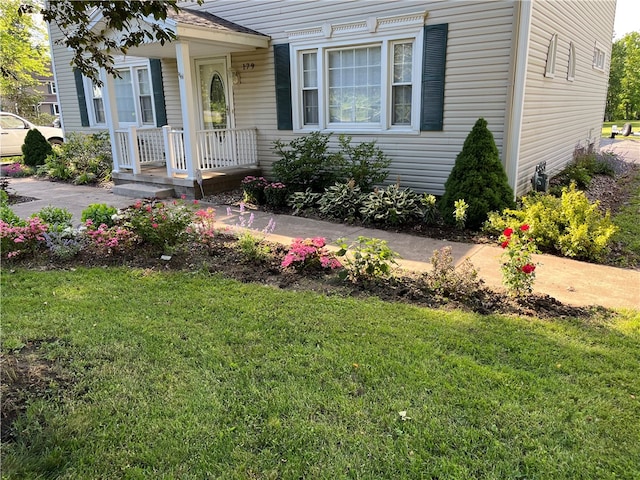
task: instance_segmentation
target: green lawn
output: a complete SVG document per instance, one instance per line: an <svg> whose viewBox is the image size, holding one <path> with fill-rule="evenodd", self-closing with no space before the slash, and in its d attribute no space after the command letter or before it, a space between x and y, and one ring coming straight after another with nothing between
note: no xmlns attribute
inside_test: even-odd
<svg viewBox="0 0 640 480"><path fill-rule="evenodd" d="M623 248L620 262L623 267L639 263L640 259L640 222L638 222L638 215L640 211L640 173L636 173L635 176L625 188L629 188L632 193L628 203L621 208L612 218L614 224L618 227L618 231L613 237L612 241Z"/></svg>
<svg viewBox="0 0 640 480"><path fill-rule="evenodd" d="M631 123L633 132L637 132L640 131L640 121L617 120L612 122L604 122L602 130L602 137L610 137L611 133L611 129L612 125L617 125L619 131L621 131L625 123ZM622 135L617 135L616 138L619 139L628 139L633 140L640 141L640 136L631 135L627 137L623 137Z"/></svg>
<svg viewBox="0 0 640 480"><path fill-rule="evenodd" d="M202 273L176 273L104 268L41 272L1 270L3 353L32 340L43 340L42 351L74 381L64 388L52 383L48 398L33 400L18 426L18 440L2 447L3 478L95 479L100 478L259 479L426 478L453 479L601 479L640 478L640 315L628 311L613 319L547 321L426 309L406 305L279 290L269 287L243 284Z"/></svg>

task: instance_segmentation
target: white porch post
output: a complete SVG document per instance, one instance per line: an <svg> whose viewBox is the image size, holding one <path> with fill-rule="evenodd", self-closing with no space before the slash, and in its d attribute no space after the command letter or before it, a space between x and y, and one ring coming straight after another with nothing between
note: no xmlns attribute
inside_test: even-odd
<svg viewBox="0 0 640 480"><path fill-rule="evenodd" d="M184 137L184 149L187 173L187 179L196 179L196 174L195 169L197 152L196 143L197 116L196 105L196 100L194 88L193 75L191 64L189 44L185 42L175 42L177 62L181 107L183 123Z"/></svg>
<svg viewBox="0 0 640 480"><path fill-rule="evenodd" d="M133 173L137 175L141 173L140 159L139 144L138 145L137 126L130 126L128 133L129 148Z"/></svg>
<svg viewBox="0 0 640 480"><path fill-rule="evenodd" d="M104 69L101 69L100 77L103 84L102 90L103 94L103 104L106 124L108 128L111 141L111 146L113 162L113 172L119 172L119 165L120 161L118 145L115 132L119 124L114 83L114 78L106 73Z"/></svg>
<svg viewBox="0 0 640 480"><path fill-rule="evenodd" d="M175 150L174 140L171 134L171 126L166 125L162 127L164 143L165 154L165 158L167 173L167 175L170 179L173 175L173 169L175 162Z"/></svg>

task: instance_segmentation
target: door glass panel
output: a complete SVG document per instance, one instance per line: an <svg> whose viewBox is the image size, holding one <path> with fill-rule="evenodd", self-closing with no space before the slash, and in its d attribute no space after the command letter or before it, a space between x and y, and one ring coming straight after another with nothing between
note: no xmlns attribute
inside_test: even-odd
<svg viewBox="0 0 640 480"><path fill-rule="evenodd" d="M226 94L226 87L223 78L223 68L221 69L220 64L203 64L199 66L199 83L202 102L202 127L205 129L223 129L228 127L228 108Z"/></svg>

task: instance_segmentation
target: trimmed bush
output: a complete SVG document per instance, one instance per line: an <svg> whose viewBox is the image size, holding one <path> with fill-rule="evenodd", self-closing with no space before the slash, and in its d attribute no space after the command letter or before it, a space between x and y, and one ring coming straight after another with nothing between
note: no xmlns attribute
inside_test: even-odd
<svg viewBox="0 0 640 480"><path fill-rule="evenodd" d="M375 185L383 183L386 179L389 172L386 170L389 166L391 161L380 148L375 145L375 142L364 142L354 146L351 145L352 136L340 135L339 139L340 149L340 155L342 155L344 164L342 168L341 176L345 182L353 180L356 186L366 193L373 191Z"/></svg>
<svg viewBox="0 0 640 480"><path fill-rule="evenodd" d="M464 142L463 149L458 155L454 166L445 184L445 192L440 203L442 214L446 222L454 223L455 202L463 198L468 205L466 222L466 226L473 229L479 228L487 218L488 213L514 207L513 191L509 185L505 170L500 160L498 151L492 134L487 127L486 119L480 118L476 123Z"/></svg>
<svg viewBox="0 0 640 480"><path fill-rule="evenodd" d="M107 227L111 227L115 225L115 222L113 218L119 211L114 207L103 203L101 204L91 204L82 211L81 218L82 223L86 223L87 220L91 220L91 224L98 226L102 224L106 225Z"/></svg>
<svg viewBox="0 0 640 480"><path fill-rule="evenodd" d="M39 130L35 129L31 129L27 133L22 149L25 165L33 167L43 165L46 159L53 151L51 146L49 143Z"/></svg>
<svg viewBox="0 0 640 480"><path fill-rule="evenodd" d="M336 153L330 153L328 149L329 135L318 132L313 132L308 135L295 139L288 143L277 140L274 144L274 150L281 158L272 165L272 171L277 180L285 184L292 191L303 191L310 189L314 192L322 192L339 178L342 166L344 162L342 156Z"/></svg>

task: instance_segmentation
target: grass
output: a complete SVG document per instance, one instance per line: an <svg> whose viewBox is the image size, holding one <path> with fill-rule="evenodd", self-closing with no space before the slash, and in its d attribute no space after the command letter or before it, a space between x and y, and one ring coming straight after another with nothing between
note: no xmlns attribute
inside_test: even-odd
<svg viewBox="0 0 640 480"><path fill-rule="evenodd" d="M628 203L621 208L612 219L613 223L618 227L618 231L614 236L612 241L622 246L622 253L621 258L625 259L625 263L631 263L640 260L640 222L638 222L638 218L640 211L640 173L637 173L628 187L633 192Z"/></svg>
<svg viewBox="0 0 640 480"><path fill-rule="evenodd" d="M617 125L619 131L621 131L624 124L631 123L633 132L637 132L640 131L640 121L617 120L612 122L604 122L603 124L601 137L609 138L611 134L611 129L612 125ZM640 141L640 136L631 135L627 137L623 137L621 134L615 137L619 139L631 140Z"/></svg>
<svg viewBox="0 0 640 480"><path fill-rule="evenodd" d="M26 415L18 422L18 441L3 445L3 478L50 478L73 479L116 478L244 479L249 478L439 478L443 479L576 478L590 479L640 477L640 317L634 311L586 324L569 318L550 321L433 310L372 300L331 297L239 283L203 273L175 273L128 269L78 269L74 271L1 271L3 353L18 348L29 340L46 340L42 347L47 358L62 366L75 382L63 389L52 384L50 397L31 401Z"/></svg>

